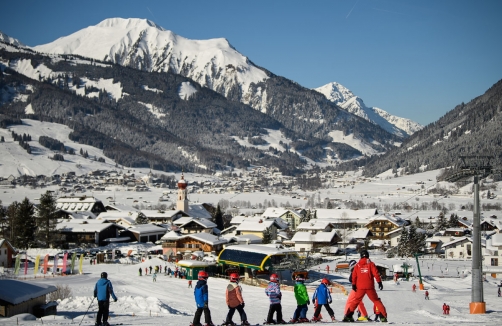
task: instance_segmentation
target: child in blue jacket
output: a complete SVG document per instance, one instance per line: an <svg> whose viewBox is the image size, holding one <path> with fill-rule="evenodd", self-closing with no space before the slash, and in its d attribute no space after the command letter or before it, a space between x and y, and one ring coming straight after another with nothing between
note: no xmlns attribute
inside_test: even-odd
<svg viewBox="0 0 502 326"><path fill-rule="evenodd" d="M205 322L205 326L214 326L214 324L212 323L210 311L208 307L208 288L207 284L208 274L206 271L200 271L198 274L198 281L194 290L194 295L196 303L197 309L195 313L192 325L195 326L203 326L200 322L201 317L203 311L204 312Z"/></svg>
<svg viewBox="0 0 502 326"><path fill-rule="evenodd" d="M313 295L312 300L315 304L317 298L317 305L315 308L314 317L313 315L312 321L317 321L321 320L319 317L322 306L324 306L328 312L331 317L332 321L335 321L334 311L332 309L329 305L332 301L331 295L329 290L327 286L330 282L327 278L323 278L321 283L315 291Z"/></svg>

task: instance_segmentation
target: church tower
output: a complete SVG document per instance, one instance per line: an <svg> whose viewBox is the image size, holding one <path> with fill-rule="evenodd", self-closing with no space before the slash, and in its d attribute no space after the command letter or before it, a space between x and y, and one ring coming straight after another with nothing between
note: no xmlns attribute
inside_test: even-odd
<svg viewBox="0 0 502 326"><path fill-rule="evenodd" d="M189 208L188 205L188 200L187 183L185 179L184 181L184 175L182 172L181 179L177 182L178 189L177 210L182 210L187 213Z"/></svg>

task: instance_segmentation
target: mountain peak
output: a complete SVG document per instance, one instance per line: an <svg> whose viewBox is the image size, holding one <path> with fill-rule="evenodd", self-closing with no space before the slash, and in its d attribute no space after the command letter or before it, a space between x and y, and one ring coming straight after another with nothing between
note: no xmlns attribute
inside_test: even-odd
<svg viewBox="0 0 502 326"><path fill-rule="evenodd" d="M409 119L394 116L379 108L366 106L361 98L355 95L346 87L336 82L332 82L317 88L315 90L325 95L328 100L336 104L347 111L380 126L384 129L391 133L401 137L408 136L423 128L421 125Z"/></svg>
<svg viewBox="0 0 502 326"><path fill-rule="evenodd" d="M120 18L112 18L106 19L96 25L96 27L117 28L125 29L140 28L145 28L152 27L158 29L162 31L166 31L164 28L158 25L154 22L150 20L146 19L134 18Z"/></svg>
<svg viewBox="0 0 502 326"><path fill-rule="evenodd" d="M12 45L25 47L25 45L16 39L9 36L1 31L0 32L0 41L8 44L12 44Z"/></svg>

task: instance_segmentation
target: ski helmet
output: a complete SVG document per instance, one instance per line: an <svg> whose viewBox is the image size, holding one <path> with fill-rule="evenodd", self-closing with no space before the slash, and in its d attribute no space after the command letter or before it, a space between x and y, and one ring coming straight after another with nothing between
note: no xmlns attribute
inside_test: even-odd
<svg viewBox="0 0 502 326"><path fill-rule="evenodd" d="M271 274L270 277L270 281L273 282L274 282L278 283L279 281L279 277L278 275L274 273L275 274Z"/></svg>
<svg viewBox="0 0 502 326"><path fill-rule="evenodd" d="M364 249L362 250L361 250L360 254L361 258L369 258L369 254L368 250Z"/></svg>
<svg viewBox="0 0 502 326"><path fill-rule="evenodd" d="M357 260L351 260L349 263L349 270L352 271L357 262L355 261Z"/></svg>
<svg viewBox="0 0 502 326"><path fill-rule="evenodd" d="M101 278L105 278L106 280L107 276L107 273L106 272L102 272L101 274Z"/></svg>
<svg viewBox="0 0 502 326"><path fill-rule="evenodd" d="M207 280L208 278L208 273L206 271L202 270L200 272L199 270L198 276L198 280Z"/></svg>
<svg viewBox="0 0 502 326"><path fill-rule="evenodd" d="M230 276L230 281L233 282L238 282L240 279L240 275L237 273L231 273Z"/></svg>
<svg viewBox="0 0 502 326"><path fill-rule="evenodd" d="M330 283L330 282L327 278L323 278L321 282L322 283L326 285L329 285Z"/></svg>

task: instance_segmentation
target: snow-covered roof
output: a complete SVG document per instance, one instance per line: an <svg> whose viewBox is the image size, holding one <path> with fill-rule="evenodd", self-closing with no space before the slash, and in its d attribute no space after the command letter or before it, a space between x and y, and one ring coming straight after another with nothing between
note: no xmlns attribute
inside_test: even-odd
<svg viewBox="0 0 502 326"><path fill-rule="evenodd" d="M302 232L304 231L296 232L295 234L291 240L293 242L330 242L336 234L336 230L332 230L331 232L318 232L315 234L310 233L312 232Z"/></svg>
<svg viewBox="0 0 502 326"><path fill-rule="evenodd" d="M316 209L316 215L317 219L346 219L351 221L356 220L368 220L372 217L379 213L376 209L362 209L358 210L346 209Z"/></svg>
<svg viewBox="0 0 502 326"><path fill-rule="evenodd" d="M243 222L237 227L236 231L257 231L262 232L266 229L271 227L272 225L276 224L276 226L278 226L275 220L253 219L249 220L247 220Z"/></svg>
<svg viewBox="0 0 502 326"><path fill-rule="evenodd" d="M165 210L161 211L157 210L141 210L142 213L146 216L150 218L166 218L166 219L170 218L183 211L177 210Z"/></svg>
<svg viewBox="0 0 502 326"><path fill-rule="evenodd" d="M69 232L100 232L112 226L116 226L114 223L110 223L106 220L59 220L56 227L57 230ZM117 227L121 228L120 226Z"/></svg>
<svg viewBox="0 0 502 326"><path fill-rule="evenodd" d="M211 219L212 217L211 215L202 204L189 204L188 212L186 212L189 216L198 218L202 218Z"/></svg>
<svg viewBox="0 0 502 326"><path fill-rule="evenodd" d="M213 245L228 243L227 239L222 237L218 237L214 235L208 233L202 232L198 233L195 233L182 236L182 238L191 238Z"/></svg>
<svg viewBox="0 0 502 326"><path fill-rule="evenodd" d="M112 211L102 212L97 219L101 219L116 220L120 218L129 218L127 217L133 218L134 221L136 219L139 212L134 210L132 211Z"/></svg>
<svg viewBox="0 0 502 326"><path fill-rule="evenodd" d="M161 237L161 240L176 240L180 238L181 238L182 235L179 233L174 231L170 231Z"/></svg>
<svg viewBox="0 0 502 326"><path fill-rule="evenodd" d="M183 227L192 222L193 222L202 226L205 228L214 228L218 226L215 223L208 219L204 218L192 218L189 220L183 224L182 224L178 226Z"/></svg>
<svg viewBox="0 0 502 326"><path fill-rule="evenodd" d="M331 221L327 220L311 219L310 221L306 222L302 222L298 225L296 229L299 230L323 230L327 228L328 226L332 225Z"/></svg>
<svg viewBox="0 0 502 326"><path fill-rule="evenodd" d="M369 229L365 228L362 228L355 230L348 234L347 237L347 238L362 239L366 239L371 231Z"/></svg>
<svg viewBox="0 0 502 326"><path fill-rule="evenodd" d="M143 234L152 233L158 233L162 232L166 233L167 229L164 228L153 224L138 224L126 229L134 233L139 233Z"/></svg>
<svg viewBox="0 0 502 326"><path fill-rule="evenodd" d="M9 303L16 305L34 298L53 292L57 291L56 287L52 285L41 283L31 283L14 280L6 279L1 281L0 292L0 299Z"/></svg>
<svg viewBox="0 0 502 326"><path fill-rule="evenodd" d="M205 267L217 265L216 264L215 262L211 262L196 260L181 260L176 263L177 266L182 267L194 268L195 267Z"/></svg>

